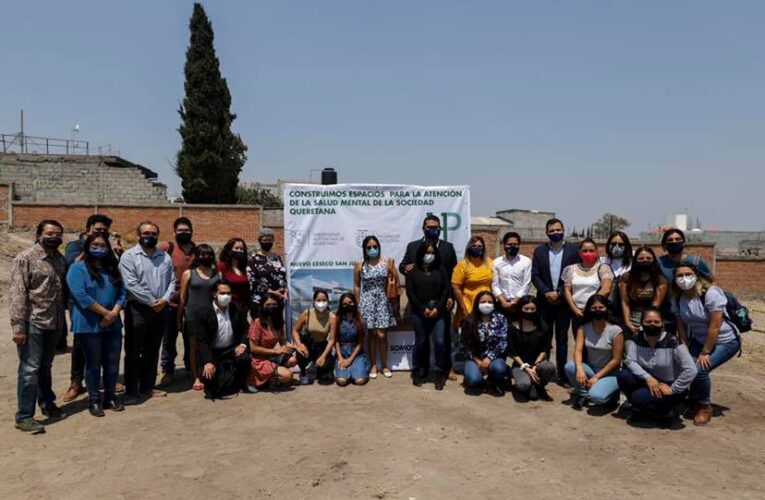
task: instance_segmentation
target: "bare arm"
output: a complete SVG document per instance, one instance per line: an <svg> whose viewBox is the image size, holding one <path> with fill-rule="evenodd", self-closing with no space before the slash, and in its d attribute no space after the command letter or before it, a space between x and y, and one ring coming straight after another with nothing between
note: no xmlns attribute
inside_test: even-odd
<svg viewBox="0 0 765 500"><path fill-rule="evenodd" d="M661 283L657 288L654 301L652 305L655 307L660 307L663 303L667 296L669 287L667 283Z"/></svg>
<svg viewBox="0 0 765 500"><path fill-rule="evenodd" d="M356 300L357 305L360 301L361 285L361 266L362 266L361 262L357 262L354 267L354 293Z"/></svg>
<svg viewBox="0 0 765 500"><path fill-rule="evenodd" d="M327 341L327 345L322 353L321 357L326 358L331 352L335 345L336 339L336 331L337 319L334 314L330 314L330 322L328 336Z"/></svg>
<svg viewBox="0 0 765 500"><path fill-rule="evenodd" d="M578 316L582 316L582 311L578 308L574 302L572 292L572 286L568 283L564 283L564 297L572 312L573 312Z"/></svg>
<svg viewBox="0 0 765 500"><path fill-rule="evenodd" d="M188 284L190 280L190 270L185 270L181 277L181 281L179 293L178 320L180 324L183 320L185 308L188 300Z"/></svg>
<svg viewBox="0 0 765 500"><path fill-rule="evenodd" d="M631 306L630 308L628 293L629 295L628 286L626 281L622 279L619 283L620 298L623 321L625 325L633 331L633 327L631 321Z"/></svg>
<svg viewBox="0 0 765 500"><path fill-rule="evenodd" d="M613 279L603 279L601 282L601 286L598 292L601 296L609 297L612 289L613 283Z"/></svg>
<svg viewBox="0 0 765 500"><path fill-rule="evenodd" d="M707 332L707 337L702 350L702 354L710 354L714 348L721 329L723 318L723 311L713 311L708 313L709 315L709 326Z"/></svg>

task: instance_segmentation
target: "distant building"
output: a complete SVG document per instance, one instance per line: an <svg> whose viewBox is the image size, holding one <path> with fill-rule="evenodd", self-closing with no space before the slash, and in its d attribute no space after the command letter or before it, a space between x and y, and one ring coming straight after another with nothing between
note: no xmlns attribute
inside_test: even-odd
<svg viewBox="0 0 765 500"><path fill-rule="evenodd" d="M501 219L508 222L513 231L518 232L524 240L546 240L547 238L545 225L548 220L555 217L555 213L535 210L513 209L496 212L496 218Z"/></svg>
<svg viewBox="0 0 765 500"><path fill-rule="evenodd" d="M714 243L717 255L726 256L765 256L765 231L705 231L698 229L693 229L689 231L685 230L687 240L691 243ZM661 232L644 232L639 235L642 241L655 243L660 241L661 237Z"/></svg>

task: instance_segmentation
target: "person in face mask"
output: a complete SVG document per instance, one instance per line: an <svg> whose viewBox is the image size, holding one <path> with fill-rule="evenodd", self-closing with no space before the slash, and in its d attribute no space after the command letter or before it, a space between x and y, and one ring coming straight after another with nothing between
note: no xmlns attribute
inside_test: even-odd
<svg viewBox="0 0 765 500"><path fill-rule="evenodd" d="M436 243L429 241L421 243L416 256L416 268L406 276L406 288L415 334L415 343L413 356L412 381L415 386L421 386L428 375L430 366L430 345L432 340L434 346L435 372L435 388L440 391L444 387L450 367L447 347L448 319L447 306L451 288L447 271L441 262Z"/></svg>
<svg viewBox="0 0 765 500"><path fill-rule="evenodd" d="M192 386L193 390L201 390L205 388L199 374L199 366L197 362L198 340L204 333L205 323L210 305L210 298L213 294L218 282L222 281L222 277L215 267L215 253L212 247L206 244L202 244L195 247L194 256L189 269L182 273L179 297L179 304L176 317L172 319L177 322L177 326L174 330L180 331L184 337L185 343L189 344L188 354L189 358L190 372L194 381Z"/></svg>
<svg viewBox="0 0 765 500"><path fill-rule="evenodd" d="M63 297L63 286L66 270L66 261L58 250L62 242L63 228L56 220L45 219L38 224L35 245L17 255L13 261L10 273L9 310L13 341L17 346L19 359L18 380L18 410L15 417L16 427L22 431L35 434L45 432L45 427L34 419L36 406L39 401L43 415L52 419L59 419L67 416L55 404L55 395L52 391L51 371L56 345L63 329L62 320L64 316Z"/></svg>
<svg viewBox="0 0 765 500"><path fill-rule="evenodd" d="M614 276L614 285L608 298L614 308L613 312L617 317L621 318L621 303L619 295L620 291L617 285L621 277L630 271L633 255L633 251L630 239L623 231L615 231L608 236L605 248L606 255L600 258L601 263L609 266Z"/></svg>
<svg viewBox="0 0 765 500"><path fill-rule="evenodd" d="M459 327L463 320L467 319L472 313L476 298L480 292L485 291L491 292L493 275L492 261L488 258L484 239L480 236L472 236L468 242L463 259L459 261L452 275L452 290L457 306L457 313L455 317L455 326Z"/></svg>
<svg viewBox="0 0 765 500"><path fill-rule="evenodd" d="M621 313L625 327L625 338L629 338L637 332L640 327L640 318L644 310L648 307L661 307L668 293L668 284L658 265L655 253L650 246L641 246L636 250L630 270L621 276L619 283L621 307Z"/></svg>
<svg viewBox="0 0 765 500"><path fill-rule="evenodd" d="M627 397L632 409L631 422L639 422L649 418L657 419L663 427L672 427L677 420L676 407L686 399L690 387L697 374L698 370L686 346L674 335L666 332L660 310L650 306L643 313L641 319L641 328L632 340L626 341L626 354L623 368L617 372L617 381L620 389Z"/></svg>
<svg viewBox="0 0 765 500"><path fill-rule="evenodd" d="M698 373L691 386L691 410L694 414L694 425L706 425L712 417L710 372L732 359L741 349L740 335L736 327L729 319L726 311L727 297L721 288L712 284L699 275L699 271L693 265L683 264L675 268L673 288L672 308L676 318L679 336L688 346L691 355L695 358L698 369Z"/></svg>
<svg viewBox="0 0 765 500"><path fill-rule="evenodd" d="M122 341L122 325L120 314L126 303L126 290L118 268L118 261L110 247L108 237L100 233L94 233L87 237L84 243L84 258L70 267L67 276L67 282L74 304L72 311L72 329L83 351L85 360L85 376L91 415L103 418L105 408L120 412L125 408L115 395ZM104 395L103 400L99 391L102 370Z"/></svg>
<svg viewBox="0 0 765 500"><path fill-rule="evenodd" d="M562 278L564 282L564 296L574 316L572 323L572 329L576 332L582 324L584 313L584 308L589 298L596 294L608 297L612 288L614 276L609 266L600 263L597 246L593 239L589 238L582 241L579 246L579 263L566 267L563 272Z"/></svg>
<svg viewBox="0 0 765 500"><path fill-rule="evenodd" d="M531 282L532 261L524 255L520 254L521 236L515 232L507 232L502 239L502 246L504 250L504 255L497 257L493 263L493 273L492 290L500 308L508 317L509 322L514 320L517 312L516 306L520 299L528 294Z"/></svg>
<svg viewBox="0 0 765 500"><path fill-rule="evenodd" d="M699 275L709 282L713 282L714 278L710 267L706 261L698 255L690 255L686 253L686 237L682 230L673 228L665 232L662 236L661 245L667 253L658 258L659 265L668 283L672 282L674 278L674 269L682 263L691 264L697 268Z"/></svg>
<svg viewBox="0 0 765 500"><path fill-rule="evenodd" d="M615 374L621 362L624 349L624 338L621 327L610 322L610 304L607 298L600 295L594 295L587 300L582 326L577 330L574 354L574 360L567 363L566 372L570 383L574 390L570 396L573 409L580 410L588 403L603 405L617 401L618 386ZM587 362L584 362L586 349Z"/></svg>
<svg viewBox="0 0 765 500"><path fill-rule="evenodd" d="M247 273L250 285L250 310L252 317L258 317L260 305L267 293L274 293L286 301L287 295L286 268L280 256L273 251L274 235L270 229L264 228L260 233L258 241L260 249L251 255L248 260Z"/></svg>
<svg viewBox="0 0 765 500"><path fill-rule="evenodd" d="M238 392L244 387L245 379L249 370L247 309L238 308L232 304L232 292L230 284L224 281L216 280L210 295L204 298L207 306L199 319L200 325L195 343L198 350L198 367L200 378L204 385L205 397L210 400ZM208 255L206 250L198 259L207 259ZM210 297L212 297L212 307L210 307Z"/></svg>
<svg viewBox="0 0 765 500"><path fill-rule="evenodd" d="M284 306L279 297L270 293L266 298L260 311L260 315L251 322L248 335L251 358L251 364L246 383L247 392L256 392L260 389L267 387L276 387L281 384L292 385L293 379L291 368L297 366L297 359L295 355L295 346L286 340L284 325Z"/></svg>
<svg viewBox="0 0 765 500"><path fill-rule="evenodd" d="M329 301L328 294L325 290L317 289L313 295L313 306L303 311L293 326L292 337L295 346L298 364L300 371L300 385L307 385L311 383L306 369L311 362L315 365L317 379L322 382L332 382L332 375L334 367L334 358L331 353L335 343L337 324L336 316L329 309Z"/></svg>
<svg viewBox="0 0 765 500"><path fill-rule="evenodd" d="M532 282L537 291L537 298L542 320L551 330L555 336L556 365L559 384L567 385L564 367L567 361L569 334L572 312L563 297L564 284L562 279L562 270L571 265L576 264L578 260L578 250L576 245L564 240L564 225L560 219L552 218L546 222L546 231L549 241L540 245L535 249L532 259Z"/></svg>
<svg viewBox="0 0 765 500"><path fill-rule="evenodd" d="M240 308L248 308L250 300L250 282L247 273L247 262L248 252L246 242L240 238L231 238L220 251L217 269L221 274L223 279L231 284L232 290L233 303Z"/></svg>
<svg viewBox="0 0 765 500"><path fill-rule="evenodd" d="M369 235L362 242L363 260L355 262L354 271L354 293L357 298L361 314L368 330L369 355L371 364L370 378L376 379L378 372L377 366L378 354L381 362L383 376L390 379L393 375L387 365L388 343L387 330L397 324L396 315L392 304L387 295L387 291L389 284L398 289L398 276L393 259L383 257L379 240L375 235Z"/></svg>
<svg viewBox="0 0 765 500"><path fill-rule="evenodd" d="M340 298L336 316L338 337L336 346L337 360L335 368L335 380L337 385L345 386L351 383L359 386L367 384L369 377L369 362L364 349L365 327L357 306L355 296L350 293L344 293Z"/></svg>
<svg viewBox="0 0 765 500"><path fill-rule="evenodd" d="M167 307L173 294L176 293L176 278L171 257L165 252L157 248L159 229L157 225L150 221L141 222L136 231L140 243L125 252L120 260L119 268L127 290L127 301L125 309L125 381L126 389L125 404L138 404L146 397L165 396L165 392L154 388L157 375L157 369L160 348L167 328L171 325L175 325L175 319L169 317L170 311Z"/></svg>
<svg viewBox="0 0 765 500"><path fill-rule="evenodd" d="M529 294L520 299L517 305L519 313L518 317L509 325L509 338L508 355L512 360L511 376L514 381L514 391L530 400L542 399L546 401L552 400L547 393L545 386L556 377L556 367L548 358L552 345L552 333L546 324L542 321L537 299Z"/></svg>
<svg viewBox="0 0 765 500"><path fill-rule="evenodd" d="M190 269L195 257L196 246L193 240L193 227L190 219L186 217L178 217L173 224L175 241L159 242L157 248L169 254L172 260L177 286L176 292L171 297L169 303L168 324L166 328L166 335L163 341L161 357L161 363L163 375L159 385L164 386L174 383L175 363L177 355L177 337L180 330L183 340L184 348L183 359L186 370L196 374L197 368L191 358L191 342L187 334L179 329L180 324L175 319L179 317L180 295L180 290L183 274ZM201 383L197 380L194 384L201 389Z"/></svg>
<svg viewBox="0 0 765 500"><path fill-rule="evenodd" d="M508 344L508 323L506 317L496 310L494 298L490 291L485 290L478 293L474 301L474 305L470 318L466 321L462 331L462 341L470 357L465 363L464 374L464 384L466 392L473 394L483 392L486 376L495 395L503 397L510 371L506 363L506 359Z"/></svg>

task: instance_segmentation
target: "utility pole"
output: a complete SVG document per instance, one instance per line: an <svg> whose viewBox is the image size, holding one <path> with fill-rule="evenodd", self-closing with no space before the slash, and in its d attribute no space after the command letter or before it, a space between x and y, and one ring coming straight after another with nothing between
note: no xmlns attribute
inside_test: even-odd
<svg viewBox="0 0 765 500"><path fill-rule="evenodd" d="M25 153L25 148L24 127L24 112L22 108L20 111L20 137L21 149L21 153Z"/></svg>

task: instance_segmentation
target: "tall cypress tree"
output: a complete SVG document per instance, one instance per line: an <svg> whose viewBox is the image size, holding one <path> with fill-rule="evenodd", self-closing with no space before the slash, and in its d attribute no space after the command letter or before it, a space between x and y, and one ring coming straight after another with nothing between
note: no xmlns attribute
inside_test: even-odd
<svg viewBox="0 0 765 500"><path fill-rule="evenodd" d="M191 203L235 204L239 175L246 160L247 147L238 135L231 132L231 126L237 115L230 112L231 96L225 79L221 76L219 62L213 45L214 37L212 26L201 4L195 2L190 24L190 44L187 50L185 68L185 96L178 111L181 117L181 124L178 130L182 138L182 146L177 155L176 173L181 177L184 201Z"/></svg>

